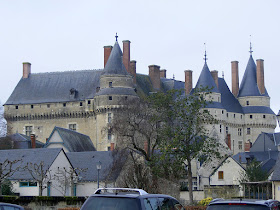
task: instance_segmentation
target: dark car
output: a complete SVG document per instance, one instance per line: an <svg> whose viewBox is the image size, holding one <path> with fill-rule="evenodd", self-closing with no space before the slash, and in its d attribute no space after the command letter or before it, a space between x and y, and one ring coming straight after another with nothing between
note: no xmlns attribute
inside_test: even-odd
<svg viewBox="0 0 280 210"><path fill-rule="evenodd" d="M7 203L0 203L0 210L23 210L25 209L21 206L13 204Z"/></svg>
<svg viewBox="0 0 280 210"><path fill-rule="evenodd" d="M260 210L279 209L279 207L280 203L276 200L262 200L242 199L235 199L231 200L219 199L213 199L209 204L207 208L207 210L220 210L224 209L231 210L243 210L241 209L248 210Z"/></svg>
<svg viewBox="0 0 280 210"><path fill-rule="evenodd" d="M161 194L149 194L144 191L139 189L119 188L104 188L102 189L97 189L95 193L88 198L81 208L81 210L184 210L184 207L174 198L170 196Z"/></svg>

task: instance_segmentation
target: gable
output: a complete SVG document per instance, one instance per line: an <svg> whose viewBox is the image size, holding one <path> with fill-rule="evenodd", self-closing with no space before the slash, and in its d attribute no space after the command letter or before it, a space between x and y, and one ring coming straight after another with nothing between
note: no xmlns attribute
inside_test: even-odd
<svg viewBox="0 0 280 210"><path fill-rule="evenodd" d="M63 140L59 134L57 130L55 130L51 136L51 138L49 138L48 143L59 143L57 142L63 143Z"/></svg>

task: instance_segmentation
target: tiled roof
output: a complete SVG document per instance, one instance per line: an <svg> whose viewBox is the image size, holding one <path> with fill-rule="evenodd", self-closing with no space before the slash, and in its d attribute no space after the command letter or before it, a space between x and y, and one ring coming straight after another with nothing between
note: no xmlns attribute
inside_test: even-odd
<svg viewBox="0 0 280 210"><path fill-rule="evenodd" d="M21 161L16 163L18 164L13 165L13 169L14 169L19 166L25 166L27 163L40 164L42 161L44 166L44 171L46 171L52 164L58 155L62 150L61 148L46 149L42 148L38 148L36 149L27 149L5 150L0 150L0 162L4 162L7 159L11 161L17 160ZM22 170L18 170L20 171L16 171L10 179L19 180L33 180L29 172Z"/></svg>
<svg viewBox="0 0 280 210"><path fill-rule="evenodd" d="M90 151L94 151L96 150L89 136L88 136L72 130L59 127L55 127L50 136L49 138L50 140L53 134L55 130L56 131L57 131L62 139L63 140L62 144L70 151L68 152L79 152ZM47 142L45 146L44 147L46 148L53 142Z"/></svg>
<svg viewBox="0 0 280 210"><path fill-rule="evenodd" d="M41 103L56 102L79 101L84 100L89 98L93 98L96 92L96 88L100 86L99 83L101 70L83 70L81 71L67 71L63 72L43 73L30 74L28 78L21 79L15 88L13 92L7 101L5 105L16 104L24 104ZM70 89L74 90L71 95Z"/></svg>
<svg viewBox="0 0 280 210"><path fill-rule="evenodd" d="M100 74L105 75L110 75L115 74L124 75L128 75L128 74L127 70L126 70L122 60L122 55L123 55L119 45L118 42L115 42L115 44L112 50L105 66L104 71Z"/></svg>
<svg viewBox="0 0 280 210"><path fill-rule="evenodd" d="M97 181L97 178L98 174L96 166L99 161L101 162L101 168L100 172L99 177L101 181L110 180L115 180L118 176L127 158L127 154L123 151L119 153L115 151L93 151L91 152L70 152L66 154L71 162L73 167L76 169L87 169L86 171L82 172L80 172L79 177L80 175L80 180L85 182L90 181ZM77 170L78 174L80 170Z"/></svg>
<svg viewBox="0 0 280 210"><path fill-rule="evenodd" d="M207 87L211 89L210 91L213 92L217 92L215 93L219 92L214 80L210 72L206 62L205 63L200 75L195 88Z"/></svg>
<svg viewBox="0 0 280 210"><path fill-rule="evenodd" d="M266 90L265 89L265 93L262 95L259 90L257 83L256 69L256 65L253 59L253 58L251 54L244 74L240 87L238 97L251 96L268 96L268 94Z"/></svg>

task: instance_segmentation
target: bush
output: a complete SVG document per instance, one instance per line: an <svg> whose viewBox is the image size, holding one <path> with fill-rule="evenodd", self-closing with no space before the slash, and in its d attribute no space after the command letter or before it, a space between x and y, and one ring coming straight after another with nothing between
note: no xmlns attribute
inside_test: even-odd
<svg viewBox="0 0 280 210"><path fill-rule="evenodd" d="M214 199L210 197L206 197L208 198L203 199L200 201L199 201L198 205L206 206Z"/></svg>
<svg viewBox="0 0 280 210"><path fill-rule="evenodd" d="M14 195L13 188L13 186L10 180L6 179L2 181L2 195Z"/></svg>

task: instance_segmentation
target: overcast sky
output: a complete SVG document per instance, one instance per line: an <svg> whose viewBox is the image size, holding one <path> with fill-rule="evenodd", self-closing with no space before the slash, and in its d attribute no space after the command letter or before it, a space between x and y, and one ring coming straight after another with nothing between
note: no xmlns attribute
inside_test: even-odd
<svg viewBox="0 0 280 210"><path fill-rule="evenodd" d="M206 43L209 70L218 70L221 78L223 72L228 85L231 90L231 61L235 60L239 61L240 84L249 58L250 34L252 43L254 59L264 59L265 85L271 98L271 107L276 114L280 108L279 81L280 20L280 0L274 0L174 0L104 0L100 1L88 0L0 0L0 51L1 73L0 82L0 101L4 104L22 76L22 62L31 62L31 73L103 68L103 46L114 44L116 31L118 33L120 46L122 47L122 40L131 40L131 59L137 60L137 73L148 74L148 65L155 64L167 70L167 77L172 78L174 74L176 80L184 80L184 70L193 69L193 80L195 84L203 66L204 43Z"/></svg>

